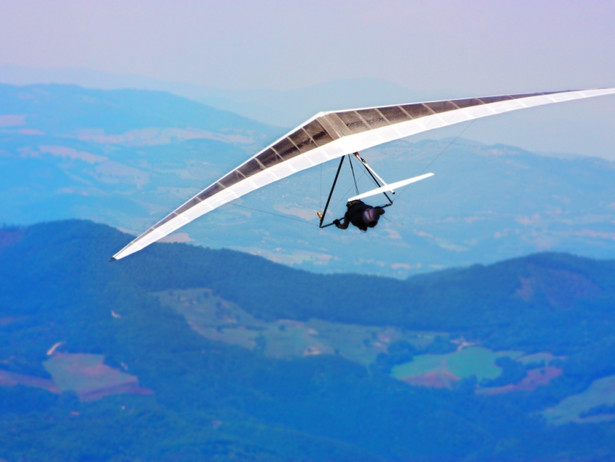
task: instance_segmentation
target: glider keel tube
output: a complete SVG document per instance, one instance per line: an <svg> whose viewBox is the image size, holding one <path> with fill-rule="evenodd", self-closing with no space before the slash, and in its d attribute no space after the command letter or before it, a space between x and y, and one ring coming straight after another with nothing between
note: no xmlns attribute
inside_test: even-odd
<svg viewBox="0 0 615 462"><path fill-rule="evenodd" d="M347 201L350 202L355 200L359 200L379 194L389 192L395 192L393 191L402 187L422 180L430 177L434 175L433 173L427 173L422 175L399 181L392 183L386 184L383 186L349 198Z"/></svg>
<svg viewBox="0 0 615 462"><path fill-rule="evenodd" d="M138 251L203 215L248 193L298 172L351 153L361 151L374 146L427 131L475 119L526 108L611 94L615 94L615 88L483 97L431 102L424 102L319 113L272 144L200 192L135 239L114 255L112 259L118 260Z"/></svg>

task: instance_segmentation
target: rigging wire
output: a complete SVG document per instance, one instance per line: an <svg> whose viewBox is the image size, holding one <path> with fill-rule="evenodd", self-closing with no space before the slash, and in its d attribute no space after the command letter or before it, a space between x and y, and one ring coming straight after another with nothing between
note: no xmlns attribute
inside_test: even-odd
<svg viewBox="0 0 615 462"><path fill-rule="evenodd" d="M390 217L385 214L380 216L380 220L381 218L382 220L392 224L396 227L400 227L402 226L402 222L396 220L392 220Z"/></svg>
<svg viewBox="0 0 615 462"><path fill-rule="evenodd" d="M284 219L301 223L307 226L314 227L318 227L318 225L297 217L290 216L257 208L239 204L235 202L228 204L233 207L236 207L273 216Z"/></svg>
<svg viewBox="0 0 615 462"><path fill-rule="evenodd" d="M473 124L475 119L473 119L451 140L444 146L436 156L432 159L430 163L425 166L421 172L421 174L425 172L443 153L449 149L451 145L457 141Z"/></svg>
<svg viewBox="0 0 615 462"><path fill-rule="evenodd" d="M354 182L354 185L350 185L339 198L334 199L335 204L333 205L341 207L343 204L345 207L350 190L354 187L357 195L359 192L357 182L357 177L355 176L355 172L352 166L352 155L348 154L344 157L348 157L349 164L352 170L352 174ZM367 174L367 168L364 168L361 174L359 175L358 180L363 179ZM376 185L381 186L373 177L372 179Z"/></svg>
<svg viewBox="0 0 615 462"><path fill-rule="evenodd" d="M421 174L426 172L428 168L432 166L446 151L450 149L450 148L460 137L464 135L467 130L473 125L474 119L468 122L463 129L442 148L440 150L432 159L426 166L425 165L420 173ZM396 198L399 198L407 191L403 190L396 194Z"/></svg>
<svg viewBox="0 0 615 462"><path fill-rule="evenodd" d="M240 204L234 202L229 204L231 206L253 211L269 215L283 219L297 222L310 227L318 227L318 225L297 217L294 217L286 215ZM449 141L423 169L420 173L423 173L441 157L470 127L474 121L472 120L453 139ZM359 193L357 178L353 165L351 155L348 155L350 167L353 179L353 185L349 186L342 197L346 197L353 186L357 194ZM319 202L322 209L322 183L323 169L321 164L320 169L320 195ZM367 171L365 170L359 175L359 180L367 175ZM404 191L397 193L395 198L398 199ZM383 216L388 222L397 223L388 218ZM342 199L336 202L341 203ZM344 199L345 204L346 199Z"/></svg>
<svg viewBox="0 0 615 462"><path fill-rule="evenodd" d="M427 165L425 165L420 173L421 174L425 173L427 169L433 165L460 137L464 135L467 130L474 124L474 120L470 120L459 132L459 133L454 137L443 147L440 150L431 160ZM353 169L352 173L353 173L354 186L358 195L357 180ZM405 190L402 190L395 193L395 199L399 199L404 192L405 194ZM359 181L360 180L367 175L367 171L365 169L359 177ZM348 187L343 196L346 197L353 186ZM342 202L342 198L335 203L338 205ZM352 169L352 160L350 163Z"/></svg>
<svg viewBox="0 0 615 462"><path fill-rule="evenodd" d="M348 155L350 167L351 169L353 180L355 189L357 196L359 193L359 191L356 178L354 169L352 161L352 157L349 155Z"/></svg>

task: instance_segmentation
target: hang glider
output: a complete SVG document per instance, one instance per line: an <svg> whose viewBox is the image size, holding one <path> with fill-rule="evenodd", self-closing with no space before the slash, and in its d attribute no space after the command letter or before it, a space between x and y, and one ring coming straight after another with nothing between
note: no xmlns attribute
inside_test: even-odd
<svg viewBox="0 0 615 462"><path fill-rule="evenodd" d="M319 164L395 140L431 130L475 119L526 108L611 94L615 94L615 88L507 95L405 104L319 113L272 144L200 192L136 238L113 256L111 260L118 260L136 252L205 214L262 187Z"/></svg>

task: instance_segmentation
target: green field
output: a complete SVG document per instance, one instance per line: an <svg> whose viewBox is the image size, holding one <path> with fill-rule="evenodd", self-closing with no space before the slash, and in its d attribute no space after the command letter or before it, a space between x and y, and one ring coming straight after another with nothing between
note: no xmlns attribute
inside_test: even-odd
<svg viewBox="0 0 615 462"><path fill-rule="evenodd" d="M399 379L415 376L432 372L447 372L461 379L468 378L475 375L478 380L497 378L501 373L501 368L495 364L496 359L502 357L507 356L514 359L520 357L523 353L516 351L503 351L495 352L482 347L468 347L452 353L439 355L429 354L421 355L414 357L412 361L398 365L393 368L392 375Z"/></svg>

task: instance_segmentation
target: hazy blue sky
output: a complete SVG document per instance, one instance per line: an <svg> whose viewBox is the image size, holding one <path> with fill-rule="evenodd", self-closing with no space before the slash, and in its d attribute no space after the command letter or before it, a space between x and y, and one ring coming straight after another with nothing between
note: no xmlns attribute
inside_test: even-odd
<svg viewBox="0 0 615 462"><path fill-rule="evenodd" d="M2 0L0 20L0 63L32 66L81 67L123 74L135 74L167 80L234 88L270 87L280 89L295 88L326 81L356 77L373 77L386 79L414 89L442 89L460 92L491 92L549 88L615 86L615 1L499 1L495 0L421 1L277 1L273 0L233 1L114 1L92 1Z"/></svg>
<svg viewBox="0 0 615 462"><path fill-rule="evenodd" d="M496 0L394 1L340 0L280 1L112 0L96 1L0 0L0 65L85 68L117 74L129 74L169 81L240 90L263 88L287 90L340 79L359 78L385 79L408 88L411 95L473 96L517 92L615 86L615 1L586 0L500 1ZM612 97L577 104L566 110L570 117L558 120L560 112L536 112L537 116L522 116L526 124L521 131L507 130L508 138L488 138L503 122L484 121L466 135L488 141L502 141L534 149L574 151L584 150L588 139L594 144L585 151L600 156L615 144L615 135L611 129L615 115L615 103ZM527 126L539 124L543 113L553 126L542 126L532 133ZM542 145L540 139L554 140ZM581 134L572 140L577 129Z"/></svg>

